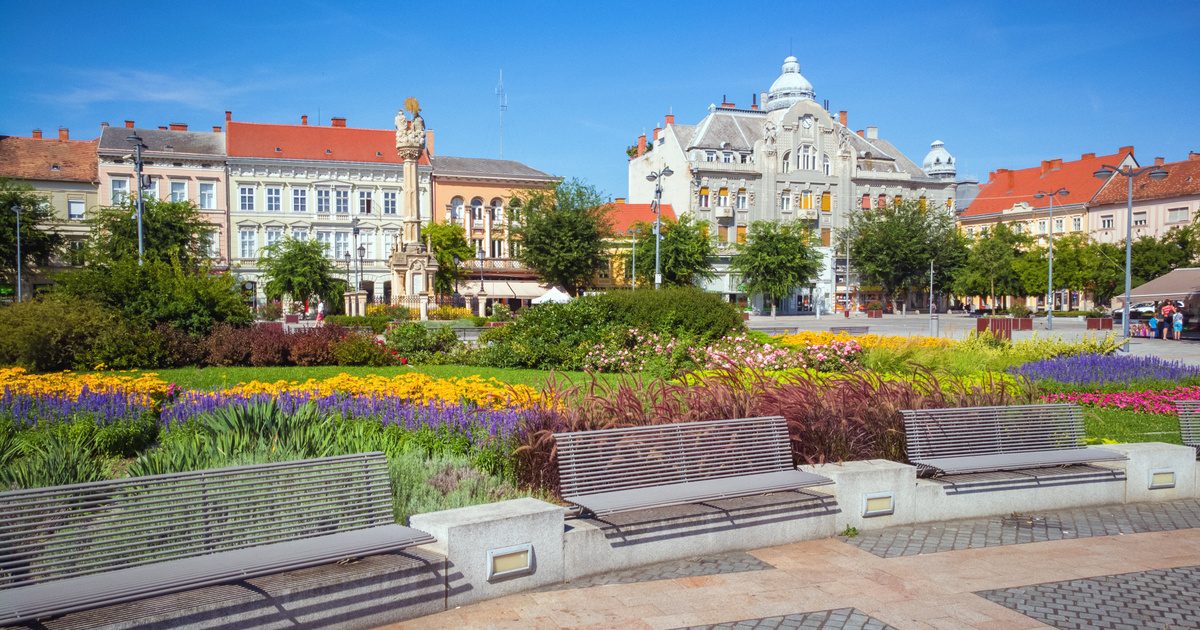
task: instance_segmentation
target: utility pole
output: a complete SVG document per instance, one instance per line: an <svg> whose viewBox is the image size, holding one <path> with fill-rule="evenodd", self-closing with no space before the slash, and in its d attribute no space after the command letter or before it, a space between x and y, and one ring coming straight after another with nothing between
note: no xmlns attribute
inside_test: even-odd
<svg viewBox="0 0 1200 630"><path fill-rule="evenodd" d="M144 261L144 241L143 228L144 206L144 190L146 186L143 174L143 167L142 150L146 148L141 137L136 132L126 138L128 142L134 143L135 153L135 163L137 183L137 194L136 201L137 215L138 261L140 267Z"/></svg>

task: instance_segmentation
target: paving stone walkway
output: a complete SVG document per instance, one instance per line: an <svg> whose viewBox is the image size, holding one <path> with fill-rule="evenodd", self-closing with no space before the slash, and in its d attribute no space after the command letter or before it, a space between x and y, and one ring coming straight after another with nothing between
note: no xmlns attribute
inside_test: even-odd
<svg viewBox="0 0 1200 630"><path fill-rule="evenodd" d="M1017 515L905 526L864 532L854 537L840 537L845 542L882 558L891 558L969 549L1047 541L1195 528L1200 528L1200 500L1190 499L1180 501L1149 504L1130 504L1099 508L1087 508L1026 515Z"/></svg>
<svg viewBox="0 0 1200 630"><path fill-rule="evenodd" d="M1200 629L1200 565L1162 570L1156 570L979 592L980 596L1059 629Z"/></svg>
<svg viewBox="0 0 1200 630"><path fill-rule="evenodd" d="M775 568L746 552L731 552L703 557L678 560L586 577L565 584L546 587L540 590L547 591L589 587L611 584L626 584L679 578L765 570Z"/></svg>
<svg viewBox="0 0 1200 630"><path fill-rule="evenodd" d="M896 630L892 627L858 610L851 608L813 612L746 620L705 626L693 626L682 630L764 630L787 629L810 630Z"/></svg>

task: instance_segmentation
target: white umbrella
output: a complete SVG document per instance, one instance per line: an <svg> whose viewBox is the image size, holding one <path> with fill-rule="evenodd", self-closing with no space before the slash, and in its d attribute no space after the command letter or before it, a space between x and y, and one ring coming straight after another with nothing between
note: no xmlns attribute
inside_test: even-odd
<svg viewBox="0 0 1200 630"><path fill-rule="evenodd" d="M531 300L532 304L536 305L546 303L556 303L561 304L569 302L572 299L570 295L561 290L556 287L552 287L551 289L541 296Z"/></svg>

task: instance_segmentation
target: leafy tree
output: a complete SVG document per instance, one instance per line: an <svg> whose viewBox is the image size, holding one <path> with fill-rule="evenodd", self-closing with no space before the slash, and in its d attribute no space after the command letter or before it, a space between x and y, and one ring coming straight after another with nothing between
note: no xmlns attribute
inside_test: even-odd
<svg viewBox="0 0 1200 630"><path fill-rule="evenodd" d="M1018 267L1022 249L1027 243L1026 239L1016 233L1006 224L1001 222L996 224L970 245L968 257L955 281L954 287L956 292L963 295L987 295L992 308L996 308L996 295L1025 295L1025 288Z"/></svg>
<svg viewBox="0 0 1200 630"><path fill-rule="evenodd" d="M897 301L902 295L928 286L930 262L934 264L935 282L938 286L948 286L966 260L966 242L956 228L953 214L942 208L925 209L916 201L909 200L854 214L851 218L848 234L853 265L864 282L880 285L886 295Z"/></svg>
<svg viewBox="0 0 1200 630"><path fill-rule="evenodd" d="M611 234L611 224L608 215L612 207L604 202L595 188L576 180L560 182L550 190L535 190L516 194L511 201L513 213L513 236L521 240L521 248L516 258L535 271L544 282L562 286L573 295L606 264L605 239Z"/></svg>
<svg viewBox="0 0 1200 630"><path fill-rule="evenodd" d="M822 266L811 231L800 224L756 221L749 226L748 243L736 245L738 253L731 259L731 268L741 276L748 293L765 295L770 298L772 318L776 315L777 301L788 296L797 287L808 284L820 273Z"/></svg>
<svg viewBox="0 0 1200 630"><path fill-rule="evenodd" d="M209 243L217 229L204 218L192 203L184 201L173 202L146 198L144 203L143 226L144 255L146 260L177 261L186 269L198 270L208 258ZM138 237L136 202L131 198L122 205L102 208L92 220L92 242L88 255L91 260L99 262L127 257L137 258Z"/></svg>
<svg viewBox="0 0 1200 630"><path fill-rule="evenodd" d="M31 265L46 265L63 242L62 236L46 227L55 219L52 207L46 197L38 193L29 185L0 178L0 272L10 277L15 277L17 234L16 229L17 217L14 209L19 206L21 210L21 228L20 241L23 272Z"/></svg>
<svg viewBox="0 0 1200 630"><path fill-rule="evenodd" d="M268 299L280 299L286 294L294 300L305 302L315 295L324 297L334 295L340 285L335 276L337 270L332 260L326 256L324 243L314 240L299 240L287 238L265 248L259 262L263 269L264 291Z"/></svg>
<svg viewBox="0 0 1200 630"><path fill-rule="evenodd" d="M1132 285L1136 286L1161 276L1180 266L1186 266L1191 257L1190 244L1182 232L1164 234L1159 240L1147 235L1140 237L1132 243L1131 262Z"/></svg>
<svg viewBox="0 0 1200 630"><path fill-rule="evenodd" d="M434 280L434 291L441 296L452 294L461 275L461 267L454 259L464 260L475 256L475 252L467 241L464 228L461 224L431 224L423 228L423 234L428 240L439 265Z"/></svg>
<svg viewBox="0 0 1200 630"><path fill-rule="evenodd" d="M660 266L664 284L676 286L692 285L701 280L709 279L715 276L709 260L715 253L715 249L708 236L706 224L698 223L686 215L677 221L665 220L661 222ZM654 224L642 222L636 225L638 236L636 243L637 255L642 262L638 270L639 279L648 287L653 282L655 249ZM626 262L627 268L632 268L632 256L628 256Z"/></svg>
<svg viewBox="0 0 1200 630"><path fill-rule="evenodd" d="M1124 246L1107 243L1091 242L1083 249L1082 264L1084 270L1081 274L1085 289L1092 293L1094 301L1099 304L1109 304L1113 296L1122 291L1124 286Z"/></svg>

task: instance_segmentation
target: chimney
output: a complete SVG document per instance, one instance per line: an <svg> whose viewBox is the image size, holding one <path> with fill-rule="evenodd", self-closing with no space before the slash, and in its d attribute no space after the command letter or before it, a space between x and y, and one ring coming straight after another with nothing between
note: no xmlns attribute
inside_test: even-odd
<svg viewBox="0 0 1200 630"><path fill-rule="evenodd" d="M1055 158L1051 160L1051 168L1054 170L1058 170L1062 168L1063 162L1062 158Z"/></svg>
<svg viewBox="0 0 1200 630"><path fill-rule="evenodd" d="M430 129L426 129L426 153L430 156L434 156L434 131Z"/></svg>
<svg viewBox="0 0 1200 630"><path fill-rule="evenodd" d="M128 119L124 121L125 128L130 128L130 129L134 128L135 124L136 123L132 120L128 120Z"/></svg>
<svg viewBox="0 0 1200 630"><path fill-rule="evenodd" d="M301 125L308 125L308 116L306 115L302 115L301 118Z"/></svg>
<svg viewBox="0 0 1200 630"><path fill-rule="evenodd" d="M102 129L107 128L110 126L108 122L107 123L106 121L101 123L101 127Z"/></svg>
<svg viewBox="0 0 1200 630"><path fill-rule="evenodd" d="M840 124L844 127L848 127L848 113L845 109L838 112L838 117Z"/></svg>
<svg viewBox="0 0 1200 630"><path fill-rule="evenodd" d="M168 130L168 127L166 126L159 126L158 129L161 130Z"/></svg>
<svg viewBox="0 0 1200 630"><path fill-rule="evenodd" d="M1052 161L1048 160L1041 161L1040 170L1042 177L1051 170L1050 169L1051 162Z"/></svg>
<svg viewBox="0 0 1200 630"><path fill-rule="evenodd" d="M185 123L170 123L168 128L172 131L187 131L189 126Z"/></svg>
<svg viewBox="0 0 1200 630"><path fill-rule="evenodd" d="M331 127L337 127L342 128L346 127L346 117L331 117Z"/></svg>
<svg viewBox="0 0 1200 630"><path fill-rule="evenodd" d="M1131 154L1135 151L1133 146L1123 146L1118 149L1118 154Z"/></svg>
<svg viewBox="0 0 1200 630"><path fill-rule="evenodd" d="M997 172L1002 172L1005 176L1005 181L1007 185L1007 190L1012 190L1015 185L1015 172L1011 170L1007 169L1003 169Z"/></svg>
<svg viewBox="0 0 1200 630"><path fill-rule="evenodd" d="M226 122L230 122L232 119L232 113L230 110L226 110L225 113L225 118Z"/></svg>
<svg viewBox="0 0 1200 630"><path fill-rule="evenodd" d="M1097 156L1096 155L1093 151L1092 153L1086 153L1082 154L1080 159L1082 160L1093 159Z"/></svg>
<svg viewBox="0 0 1200 630"><path fill-rule="evenodd" d="M42 134L42 130L40 129L33 129L32 132L32 138L35 139L42 139L43 135Z"/></svg>
<svg viewBox="0 0 1200 630"><path fill-rule="evenodd" d="M866 139L878 139L878 128L875 126L868 126L866 129Z"/></svg>
<svg viewBox="0 0 1200 630"><path fill-rule="evenodd" d="M1188 161L1200 161L1200 153L1193 151L1189 151L1188 157Z"/></svg>
<svg viewBox="0 0 1200 630"><path fill-rule="evenodd" d="M65 141L69 140L69 129L65 127L60 127L58 130L58 139L61 141Z"/></svg>
<svg viewBox="0 0 1200 630"><path fill-rule="evenodd" d="M622 197L617 197L614 201L615 206L616 205L624 205L626 202L626 198Z"/></svg>
<svg viewBox="0 0 1200 630"><path fill-rule="evenodd" d="M672 126L675 122L675 118L673 114L670 113L665 116L665 121L664 126Z"/></svg>
<svg viewBox="0 0 1200 630"><path fill-rule="evenodd" d="M752 94L752 101L751 110L756 111L758 110L758 105L757 94Z"/></svg>
<svg viewBox="0 0 1200 630"><path fill-rule="evenodd" d="M862 130L857 130L856 133L860 138L865 137L864 135L864 131Z"/></svg>
<svg viewBox="0 0 1200 630"><path fill-rule="evenodd" d="M1163 157L1155 157L1154 160L1154 165L1157 166L1163 166L1165 162L1165 158Z"/></svg>
<svg viewBox="0 0 1200 630"><path fill-rule="evenodd" d="M220 133L222 131L222 127L218 125L214 125L213 127L212 125L212 132L216 133Z"/></svg>
<svg viewBox="0 0 1200 630"><path fill-rule="evenodd" d="M653 138L656 142L659 138L660 132L662 131L662 127L655 127L653 131Z"/></svg>
<svg viewBox="0 0 1200 630"><path fill-rule="evenodd" d="M727 108L731 109L737 106L733 103L728 101L727 96L723 94L722 102L721 107L723 108Z"/></svg>
<svg viewBox="0 0 1200 630"><path fill-rule="evenodd" d="M646 136L643 132L638 138L638 140L636 156L639 157L645 154L647 145L646 140Z"/></svg>

